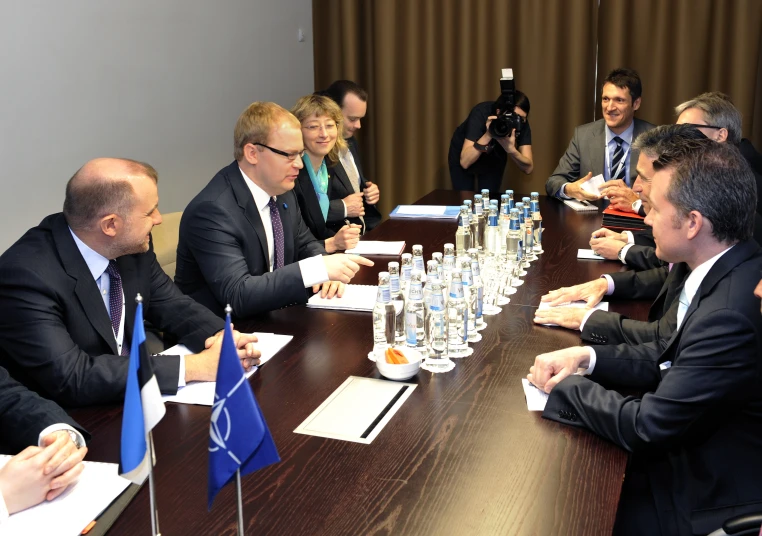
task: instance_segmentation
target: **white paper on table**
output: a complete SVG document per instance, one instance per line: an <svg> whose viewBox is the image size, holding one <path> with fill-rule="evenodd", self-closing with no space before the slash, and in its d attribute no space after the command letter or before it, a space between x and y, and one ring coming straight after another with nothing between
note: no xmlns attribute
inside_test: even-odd
<svg viewBox="0 0 762 536"><path fill-rule="evenodd" d="M359 241L356 247L345 251L344 253L362 255L390 255L395 256L399 255L404 251L405 243L404 241Z"/></svg>
<svg viewBox="0 0 762 536"><path fill-rule="evenodd" d="M594 253L592 249L578 249L578 253L577 258L579 259L602 260L607 260L601 256Z"/></svg>
<svg viewBox="0 0 762 536"><path fill-rule="evenodd" d="M319 292L310 297L306 307L339 310L362 311L372 312L377 298L378 287L373 285L360 285L346 284L342 297L322 298Z"/></svg>
<svg viewBox="0 0 762 536"><path fill-rule="evenodd" d="M397 211L398 214L432 215L444 215L447 208L447 206L430 205L400 205Z"/></svg>
<svg viewBox="0 0 762 536"><path fill-rule="evenodd" d="M557 307L568 307L584 309L588 307L586 301L577 301L573 302L564 303L554 307L550 306L547 302L540 302L538 309L539 310L556 308ZM604 311L608 311L609 306L609 302L600 302L591 309ZM541 324L547 326L556 326L557 324L548 323L550 324Z"/></svg>
<svg viewBox="0 0 762 536"><path fill-rule="evenodd" d="M367 444L371 443L407 399L415 388L416 384L351 376L340 386L303 422L293 431L297 433Z"/></svg>
<svg viewBox="0 0 762 536"><path fill-rule="evenodd" d="M522 383L527 405L528 411L544 411L549 395L532 384L525 378L522 378Z"/></svg>
<svg viewBox="0 0 762 536"><path fill-rule="evenodd" d="M585 182L581 183L582 190L592 195L597 196L601 196L599 188L605 184L604 175L600 174L593 177Z"/></svg>
<svg viewBox="0 0 762 536"><path fill-rule="evenodd" d="M54 535L71 536L79 535L83 529L105 509L130 485L131 481L118 476L118 464L92 462L84 461L84 469L75 485L66 490L63 494L52 501L44 501L38 505L12 515L0 525L0 533L4 536ZM5 465L12 456L0 456L0 467Z"/></svg>
<svg viewBox="0 0 762 536"><path fill-rule="evenodd" d="M176 395L163 395L162 399L166 402L212 406L214 401L216 382L191 382L180 388ZM293 339L293 336L254 332L259 341L255 344L262 354L260 358L260 366L267 362L289 342ZM161 353L169 355L187 355L193 353L183 345L177 345ZM247 378L254 374L259 367L252 367L250 371L245 374Z"/></svg>

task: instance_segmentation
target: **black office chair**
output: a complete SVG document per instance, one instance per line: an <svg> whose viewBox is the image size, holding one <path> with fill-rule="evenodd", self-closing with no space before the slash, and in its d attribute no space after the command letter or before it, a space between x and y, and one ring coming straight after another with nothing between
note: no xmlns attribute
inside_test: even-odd
<svg viewBox="0 0 762 536"><path fill-rule="evenodd" d="M759 536L762 532L762 513L756 513L752 514L746 514L733 517L725 521L722 527L711 533L707 536Z"/></svg>

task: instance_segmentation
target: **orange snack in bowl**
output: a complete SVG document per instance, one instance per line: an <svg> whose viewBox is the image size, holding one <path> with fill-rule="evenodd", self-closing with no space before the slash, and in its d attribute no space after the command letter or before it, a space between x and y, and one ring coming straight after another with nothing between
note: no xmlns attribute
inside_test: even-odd
<svg viewBox="0 0 762 536"><path fill-rule="evenodd" d="M388 348L385 353L385 356L387 363L394 364L408 364L409 362L405 356L399 351L393 348Z"/></svg>

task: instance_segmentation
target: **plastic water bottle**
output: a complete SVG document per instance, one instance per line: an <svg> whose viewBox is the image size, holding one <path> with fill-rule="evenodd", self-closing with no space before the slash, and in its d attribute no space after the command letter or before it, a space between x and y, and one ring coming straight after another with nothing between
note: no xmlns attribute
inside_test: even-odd
<svg viewBox="0 0 762 536"><path fill-rule="evenodd" d="M545 253L542 247L542 235L543 227L542 218L539 205L539 192L531 192L530 206L533 225L534 243L534 253L539 254Z"/></svg>
<svg viewBox="0 0 762 536"><path fill-rule="evenodd" d="M492 256L500 254L500 247L499 243L500 235L500 229L498 226L498 217L496 205L490 205L489 214L487 220L487 227L485 233L485 244L484 248L487 254L488 255Z"/></svg>
<svg viewBox="0 0 762 536"><path fill-rule="evenodd" d="M431 359L426 360L427 364L445 368L450 363L449 359L445 357L447 350L447 324L444 298L441 279L433 279L428 282L431 285L432 299L426 322L427 344L428 354Z"/></svg>
<svg viewBox="0 0 762 536"><path fill-rule="evenodd" d="M455 267L455 246L451 243L445 243L443 247L444 254L443 257L443 279L442 277L443 284L449 285L451 280L452 272Z"/></svg>
<svg viewBox="0 0 762 536"><path fill-rule="evenodd" d="M455 237L456 256L461 257L471 246L470 219L469 209L466 205L462 205L460 209L460 216L459 225Z"/></svg>
<svg viewBox="0 0 762 536"><path fill-rule="evenodd" d="M475 329L478 331L482 330L487 327L483 314L484 304L484 288L480 273L480 264L478 258L475 254L475 250L468 251L471 255L471 268L473 281L472 286L472 292L476 294L476 308L474 312L474 319Z"/></svg>
<svg viewBox="0 0 762 536"><path fill-rule="evenodd" d="M473 212L471 215L470 226L470 230L472 238L472 246L477 248L481 246L483 247L483 231L484 231L482 223L484 220L483 205L482 196L479 194L475 194L473 204Z"/></svg>
<svg viewBox="0 0 762 536"><path fill-rule="evenodd" d="M503 194L501 197L502 202L500 216L499 220L500 236L499 240L500 246L499 254L503 256L506 254L506 242L509 226L511 205L509 202L508 194Z"/></svg>
<svg viewBox="0 0 762 536"><path fill-rule="evenodd" d="M378 278L378 286L377 299L373 311L373 324L374 342L373 353L377 359L383 359L386 349L395 344L395 311L390 299L390 274L387 272L380 272Z"/></svg>
<svg viewBox="0 0 762 536"><path fill-rule="evenodd" d="M467 341L472 343L480 341L483 337L476 331L475 322L475 318L477 307L477 294L473 286L473 278L471 266L471 260L470 255L463 258L461 266L464 297L467 308L467 316L465 320L466 324Z"/></svg>
<svg viewBox="0 0 762 536"><path fill-rule="evenodd" d="M467 342L468 337L467 326L467 306L464 297L464 293L462 281L462 273L458 268L452 271L452 279L450 286L449 299L447 303L447 350L449 358L460 358L465 357L469 354Z"/></svg>
<svg viewBox="0 0 762 536"><path fill-rule="evenodd" d="M432 260L437 261L437 276L441 283L444 279L443 272L443 254L440 252L436 252L432 254Z"/></svg>
<svg viewBox="0 0 762 536"><path fill-rule="evenodd" d="M406 295L408 290L408 286L412 272L412 255L409 253L403 253L401 256L401 287L404 295Z"/></svg>
<svg viewBox="0 0 762 536"><path fill-rule="evenodd" d="M514 191L510 189L509 189L505 192L507 196L508 194L509 200L509 210L513 208L515 208L514 201Z"/></svg>
<svg viewBox="0 0 762 536"><path fill-rule="evenodd" d="M431 301L431 283L432 279L439 279L438 272L437 273L438 265L437 261L432 259L427 262L427 266L426 283L423 289L423 299L425 312L427 313L429 309Z"/></svg>
<svg viewBox="0 0 762 536"><path fill-rule="evenodd" d="M425 348L425 322L422 282L422 272L414 269L411 278L410 289L405 311L405 323L406 343L407 347L416 348L421 350Z"/></svg>
<svg viewBox="0 0 762 536"><path fill-rule="evenodd" d="M481 189L480 193L482 198L483 206L483 210L486 210L490 197L490 193L489 189Z"/></svg>
<svg viewBox="0 0 762 536"><path fill-rule="evenodd" d="M405 294L400 284L399 269L399 263L393 261L388 263L388 272L390 276L390 296L391 302L395 310L395 338L396 342L403 342L405 339L405 326L404 322L405 302Z"/></svg>
<svg viewBox="0 0 762 536"><path fill-rule="evenodd" d="M506 248L507 260L510 262L516 262L520 251L521 235L519 220L519 211L516 207L510 210L509 228L506 235Z"/></svg>

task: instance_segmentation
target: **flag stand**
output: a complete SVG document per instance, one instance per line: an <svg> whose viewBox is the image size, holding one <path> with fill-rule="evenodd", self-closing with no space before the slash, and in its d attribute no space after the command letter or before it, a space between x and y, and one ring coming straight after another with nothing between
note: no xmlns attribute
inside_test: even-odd
<svg viewBox="0 0 762 536"><path fill-rule="evenodd" d="M241 479L240 468L236 472L237 498L238 525L238 536L244 536L243 515L242 500L242 496Z"/></svg>
<svg viewBox="0 0 762 536"><path fill-rule="evenodd" d="M153 536L161 536L159 527L157 507L156 509L155 493L153 475L153 467L155 459L154 454L152 432L149 432L148 443L150 465L149 474L149 488L150 498L151 520L152 532Z"/></svg>

